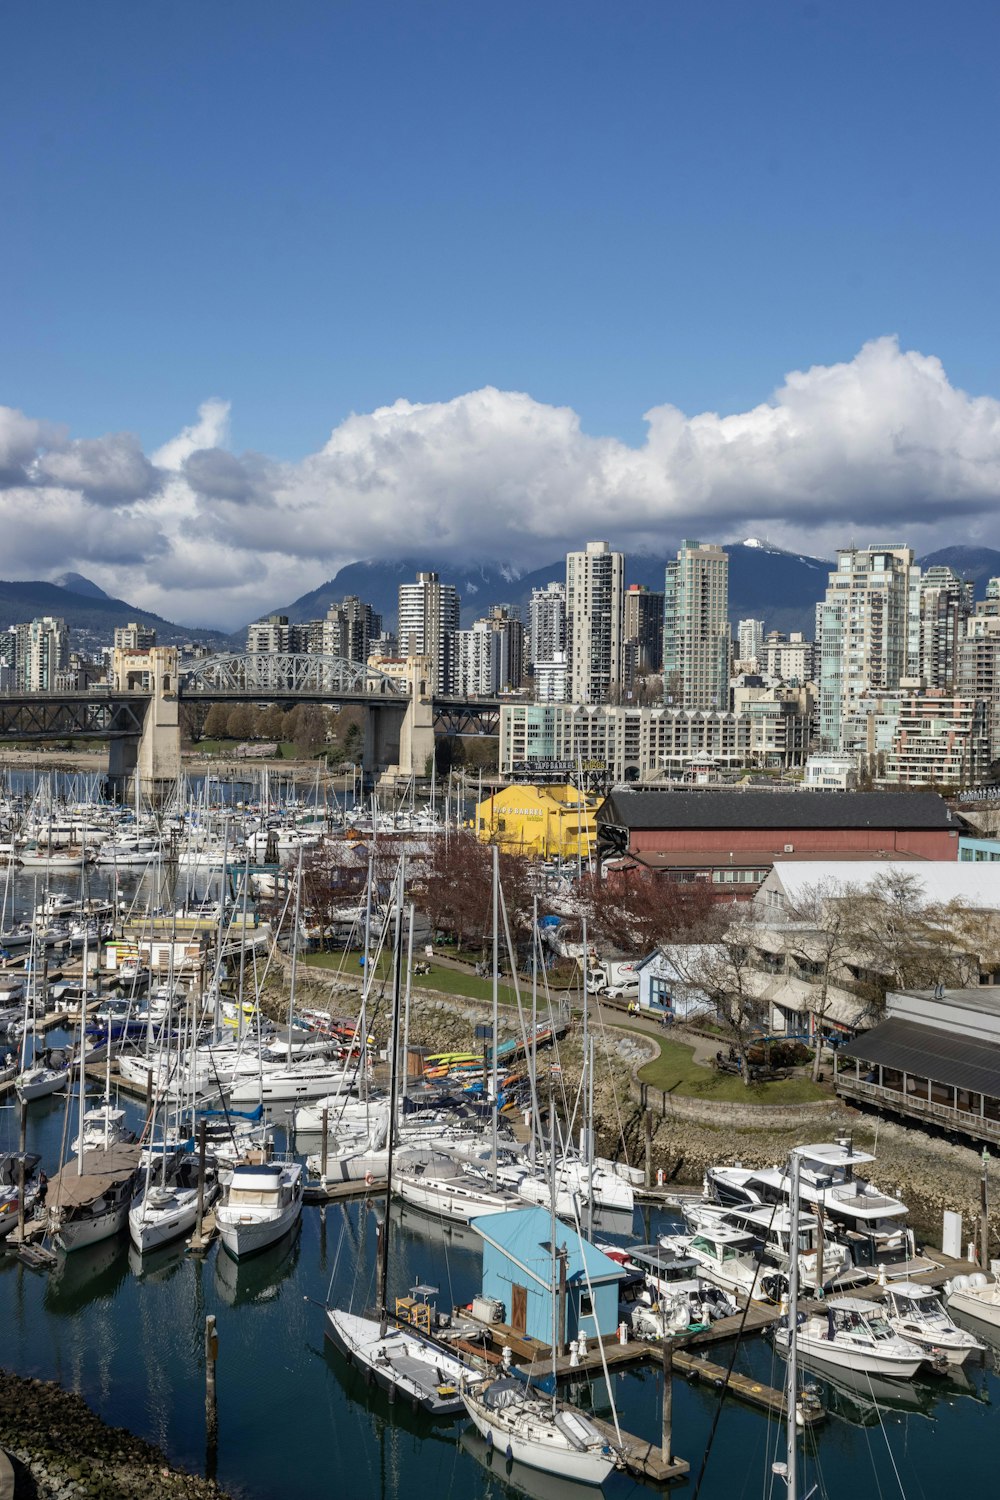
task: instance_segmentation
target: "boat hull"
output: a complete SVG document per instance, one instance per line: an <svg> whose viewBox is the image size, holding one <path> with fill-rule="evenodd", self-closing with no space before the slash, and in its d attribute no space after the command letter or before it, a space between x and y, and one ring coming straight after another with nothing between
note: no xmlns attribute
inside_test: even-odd
<svg viewBox="0 0 1000 1500"><path fill-rule="evenodd" d="M216 1217L222 1243L227 1252L236 1259L243 1259L268 1247L289 1231L301 1216L302 1200L300 1196L273 1217L250 1220L243 1219L225 1220L223 1209L218 1209Z"/></svg>
<svg viewBox="0 0 1000 1500"><path fill-rule="evenodd" d="M458 1386L464 1374L468 1378L470 1372L451 1354L408 1330L391 1325L383 1338L378 1321L331 1309L327 1313L326 1332L331 1341L346 1358L389 1394L391 1400L402 1396L416 1409L421 1409L433 1416L447 1418L460 1416L465 1408Z"/></svg>
<svg viewBox="0 0 1000 1500"><path fill-rule="evenodd" d="M521 1431L514 1423L505 1421L503 1412L492 1412L467 1392L465 1402L466 1408L476 1428L496 1452L533 1468L557 1474L580 1483L601 1485L616 1466L616 1457L610 1450L574 1448L552 1429L553 1437L546 1439L547 1426L540 1423L534 1427L527 1426Z"/></svg>

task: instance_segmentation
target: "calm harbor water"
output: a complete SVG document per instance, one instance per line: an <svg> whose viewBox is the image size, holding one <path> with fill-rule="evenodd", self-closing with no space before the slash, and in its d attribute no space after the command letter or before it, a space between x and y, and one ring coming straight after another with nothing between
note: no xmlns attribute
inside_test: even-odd
<svg viewBox="0 0 1000 1500"><path fill-rule="evenodd" d="M349 1482L358 1500L431 1494L443 1500L471 1495L531 1494L561 1500L588 1492L520 1469L508 1477L501 1459L486 1468L483 1447L457 1423L436 1427L366 1388L325 1341L322 1305L328 1298L365 1306L373 1290L375 1229L382 1205L358 1203L321 1209L307 1206L297 1234L239 1267L216 1245L203 1261L173 1247L140 1262L124 1239L73 1254L45 1275L0 1256L0 1320L4 1366L24 1374L53 1378L83 1395L103 1417L160 1444L172 1458L196 1470L205 1466L202 1347L206 1314L218 1319L219 1480L247 1500L331 1497ZM958 1480L986 1493L993 1488L998 1427L992 1411L1000 1392L992 1353L986 1367L976 1366L957 1384L937 1380L820 1388L832 1415L807 1441L829 1494L930 1496L950 1492ZM416 1213L391 1215L391 1292L400 1294L419 1279L440 1286L442 1305L468 1301L479 1288L480 1256L469 1233L452 1233ZM784 1435L763 1415L726 1400L699 1493L707 1497L757 1496L771 1492L770 1460L779 1455ZM693 1464L685 1492L693 1494L719 1404L715 1389L674 1382L675 1449ZM654 1438L660 1433L659 1372L641 1368L612 1378L622 1427ZM62 1135L63 1102L48 1099L30 1106L29 1145L53 1165ZM737 1354L737 1368L779 1385L783 1368L765 1340L755 1339ZM616 1474L605 1488L610 1500L647 1493L642 1485ZM606 1411L608 1394L600 1381L575 1390L576 1399ZM637 1235L655 1234L668 1220L656 1214L634 1221ZM15 1110L0 1113L0 1147L16 1135ZM712 1354L725 1363L729 1350Z"/></svg>
<svg viewBox="0 0 1000 1500"><path fill-rule="evenodd" d="M12 1371L59 1381L82 1394L102 1417L161 1445L173 1460L199 1471L205 1463L203 1342L206 1314L218 1318L219 1481L244 1500L331 1497L350 1487L353 1500L532 1495L545 1500L581 1500L592 1491L493 1460L463 1421L436 1427L366 1387L323 1338L326 1300L363 1307L374 1293L375 1228L382 1204L355 1203L324 1209L307 1206L296 1234L239 1267L216 1245L204 1260L186 1255L182 1244L140 1262L125 1239L72 1254L47 1275L34 1272L0 1253L0 1361ZM993 1492L1000 1357L991 1349L985 1366L975 1365L957 1382L941 1381L817 1384L831 1416L806 1439L808 1476L828 1495L938 1497L961 1486ZM718 1391L674 1380L674 1448L693 1468L680 1493L717 1500L785 1493L769 1466L783 1452L784 1434L764 1416L728 1398L719 1413ZM481 1257L473 1233L449 1230L413 1212L394 1210L390 1222L392 1296L421 1280L439 1286L441 1306L468 1301L479 1290ZM642 1367L613 1377L613 1394L623 1429L659 1440L661 1391L659 1371ZM51 1098L29 1106L28 1143L51 1173L58 1164L65 1103ZM736 1368L779 1386L785 1367L759 1337L737 1352ZM574 1399L608 1415L608 1392L600 1381L573 1390ZM614 1475L604 1489L609 1500L653 1493L624 1475ZM0 1106L0 1150L17 1147L17 1110ZM670 1222L663 1214L635 1215L633 1234L649 1240ZM21 875L13 885L15 916L30 907L36 883ZM125 1101L132 1125L139 1124L138 1107ZM106 876L93 876L90 891L97 895ZM317 1143L293 1142L301 1157ZM731 1350L722 1348L711 1357L726 1364ZM65 876L50 887L76 889Z"/></svg>

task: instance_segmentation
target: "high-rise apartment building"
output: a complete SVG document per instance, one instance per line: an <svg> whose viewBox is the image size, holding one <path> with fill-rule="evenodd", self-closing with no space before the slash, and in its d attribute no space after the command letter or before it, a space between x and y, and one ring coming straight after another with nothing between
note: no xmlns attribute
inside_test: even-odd
<svg viewBox="0 0 1000 1500"><path fill-rule="evenodd" d="M640 585L633 584L626 589L624 599L623 641L634 645L633 666L634 674L641 676L660 672L662 667L664 596L661 592L651 591Z"/></svg>
<svg viewBox="0 0 1000 1500"><path fill-rule="evenodd" d="M126 626L114 628L114 649L137 651L147 651L156 646L156 632L154 628L145 626L137 622L129 622Z"/></svg>
<svg viewBox="0 0 1000 1500"><path fill-rule="evenodd" d="M570 696L572 702L597 704L610 702L621 684L624 575L624 554L612 551L607 541L587 542L585 550L568 553L566 559L566 617Z"/></svg>
<svg viewBox="0 0 1000 1500"><path fill-rule="evenodd" d="M896 690L919 670L919 570L915 569L913 550L895 542L862 548L838 549L836 569L830 574L825 598L820 607L819 674L820 700L820 737L824 750L841 750L845 722L862 695Z"/></svg>
<svg viewBox="0 0 1000 1500"><path fill-rule="evenodd" d="M458 697L492 696L496 691L494 667L495 650L498 639L487 620L475 621L471 629L456 630L452 641L451 692Z"/></svg>
<svg viewBox="0 0 1000 1500"><path fill-rule="evenodd" d="M324 654L338 656L355 663L365 664L372 650L372 644L382 634L382 617L372 607L357 596L346 596L343 601L330 605L322 625L322 650Z"/></svg>
<svg viewBox="0 0 1000 1500"><path fill-rule="evenodd" d="M290 627L288 617L280 614L273 614L249 625L247 635L247 652L251 654L262 653L286 653L293 649L291 645L292 631L297 627Z"/></svg>
<svg viewBox="0 0 1000 1500"><path fill-rule="evenodd" d="M518 610L513 606L501 604L491 607L486 622L493 637L492 649L494 692L518 691L522 686L524 671L524 627Z"/></svg>
<svg viewBox="0 0 1000 1500"><path fill-rule="evenodd" d="M772 631L765 637L762 668L767 678L787 683L803 684L815 680L815 649L813 643L804 639L802 632L792 632L787 635L778 631Z"/></svg>
<svg viewBox="0 0 1000 1500"><path fill-rule="evenodd" d="M918 600L919 622L919 677L927 689L953 689L957 681L959 644L966 632L966 623L973 610L973 585L965 581L950 567L935 564L923 572L919 579Z"/></svg>
<svg viewBox="0 0 1000 1500"><path fill-rule="evenodd" d="M728 708L730 629L728 619L728 556L721 547L685 539L674 561L667 564L665 580L663 670L664 700L668 707L692 710L724 710Z"/></svg>
<svg viewBox="0 0 1000 1500"><path fill-rule="evenodd" d="M549 662L566 649L566 591L564 582L552 582L544 588L533 588L529 608L529 658L533 668L537 662Z"/></svg>
<svg viewBox="0 0 1000 1500"><path fill-rule="evenodd" d="M753 663L755 666L762 665L764 648L764 620L748 618L738 621L737 636L738 643L737 656L739 661L745 664Z"/></svg>
<svg viewBox="0 0 1000 1500"><path fill-rule="evenodd" d="M436 690L443 693L450 692L452 637L459 627L460 601L455 585L442 584L437 572L418 572L415 583L399 585L398 630L398 648L403 655L427 655L431 660Z"/></svg>
<svg viewBox="0 0 1000 1500"><path fill-rule="evenodd" d="M67 666L69 658L69 629L64 619L49 617L42 617L16 626L16 675L18 689L29 692L47 692L56 690L56 673Z"/></svg>

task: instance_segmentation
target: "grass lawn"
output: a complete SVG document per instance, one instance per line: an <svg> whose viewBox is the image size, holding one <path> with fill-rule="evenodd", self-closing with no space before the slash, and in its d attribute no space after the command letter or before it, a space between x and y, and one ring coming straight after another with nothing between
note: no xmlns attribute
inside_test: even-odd
<svg viewBox="0 0 1000 1500"><path fill-rule="evenodd" d="M789 1079L745 1086L739 1077L719 1073L694 1061L693 1049L677 1042L656 1038L660 1046L660 1056L646 1064L638 1073L639 1080L667 1092L700 1099L759 1104L803 1103L830 1097L828 1092L805 1077L794 1076Z"/></svg>
<svg viewBox="0 0 1000 1500"><path fill-rule="evenodd" d="M489 1001L492 997L492 979L483 978L431 962L429 974L414 974L414 986L436 990L446 994ZM318 953L307 955L303 961L306 965L342 972L344 976L354 978L360 976L359 952L353 951L348 953L340 952ZM509 982L501 979L499 987L499 1004L515 1005L515 994ZM382 954L374 971L379 979L388 979L391 974L391 955ZM530 1005L531 985L529 977L521 985L522 1004ZM544 1004L541 988L539 1006Z"/></svg>

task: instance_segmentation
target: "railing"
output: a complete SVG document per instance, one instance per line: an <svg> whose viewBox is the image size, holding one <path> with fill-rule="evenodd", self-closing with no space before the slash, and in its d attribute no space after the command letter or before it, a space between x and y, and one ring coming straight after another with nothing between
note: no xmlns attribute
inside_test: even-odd
<svg viewBox="0 0 1000 1500"><path fill-rule="evenodd" d="M1000 1142L1000 1120L995 1120L910 1094L906 1094L842 1074L836 1080L836 1092L844 1097L880 1105L897 1113L948 1127L976 1139Z"/></svg>

